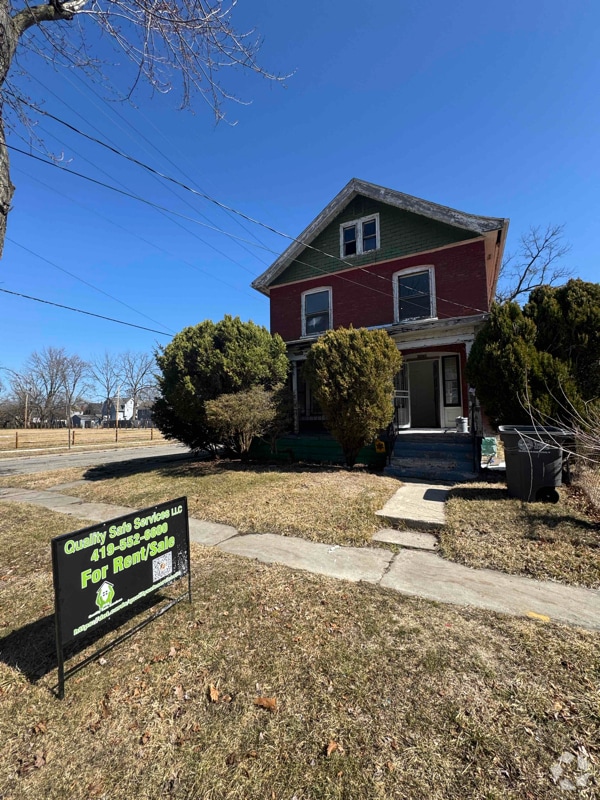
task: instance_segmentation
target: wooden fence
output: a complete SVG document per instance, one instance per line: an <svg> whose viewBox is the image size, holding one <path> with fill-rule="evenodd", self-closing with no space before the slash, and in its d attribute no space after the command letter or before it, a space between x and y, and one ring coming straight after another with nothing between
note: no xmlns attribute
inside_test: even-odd
<svg viewBox="0 0 600 800"><path fill-rule="evenodd" d="M0 452L28 450L82 449L104 446L123 446L141 444L160 443L166 441L160 432L154 428L73 428L69 431L66 427L55 429L0 429Z"/></svg>

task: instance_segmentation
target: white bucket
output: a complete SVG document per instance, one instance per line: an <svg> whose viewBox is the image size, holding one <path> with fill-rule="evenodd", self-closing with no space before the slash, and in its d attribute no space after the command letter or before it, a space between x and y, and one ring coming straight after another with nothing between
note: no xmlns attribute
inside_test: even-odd
<svg viewBox="0 0 600 800"><path fill-rule="evenodd" d="M456 427L456 431L459 433L468 433L468 418L460 416L455 419Z"/></svg>

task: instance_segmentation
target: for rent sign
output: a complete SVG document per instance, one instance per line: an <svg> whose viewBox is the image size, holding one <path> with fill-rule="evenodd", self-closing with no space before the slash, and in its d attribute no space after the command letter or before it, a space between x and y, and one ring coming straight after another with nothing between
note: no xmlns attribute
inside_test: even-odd
<svg viewBox="0 0 600 800"><path fill-rule="evenodd" d="M184 497L158 505L72 533L64 534L52 540L52 550L58 646L62 647L113 615L189 573L189 539L187 499Z"/></svg>

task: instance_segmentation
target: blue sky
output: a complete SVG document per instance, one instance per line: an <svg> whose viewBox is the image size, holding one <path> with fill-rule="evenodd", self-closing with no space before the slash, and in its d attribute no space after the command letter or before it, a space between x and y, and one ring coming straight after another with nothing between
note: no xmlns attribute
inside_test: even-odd
<svg viewBox="0 0 600 800"><path fill-rule="evenodd" d="M135 106L115 103L78 73L27 60L24 64L34 79L25 90L50 113L280 231L296 236L353 176L476 214L510 217L509 252L529 226L563 222L572 250L567 259L578 277L599 280L597 251L600 105L600 4L593 2L496 3L383 0L372 7L352 0L290 4L266 0L241 0L233 17L239 29L255 26L264 39L260 60L268 70L292 74L284 87L250 75L232 73L226 85L252 104L227 106L228 117L237 124L215 123L208 108L199 103L194 114L177 110L178 97L138 92ZM0 288L95 312L172 334L205 318L220 319L227 312L268 326L268 300L249 286L288 244L287 240L224 212L207 201L169 185L46 118L40 120L38 132L64 165L190 218L174 217L18 153L11 154L12 178L16 188L0 272ZM170 337L98 320L1 293L0 298L0 365L18 371L31 351L54 345L88 358L102 352L149 351ZM111 79L119 84L125 69L110 70ZM205 228L207 224L228 232L230 236ZM11 134L10 143L28 149Z"/></svg>

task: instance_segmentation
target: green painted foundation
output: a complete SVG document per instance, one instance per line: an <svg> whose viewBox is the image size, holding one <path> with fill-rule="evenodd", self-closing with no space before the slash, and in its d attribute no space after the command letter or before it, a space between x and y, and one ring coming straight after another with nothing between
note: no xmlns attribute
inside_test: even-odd
<svg viewBox="0 0 600 800"><path fill-rule="evenodd" d="M344 465L344 458L341 446L334 438L328 435L288 435L277 440L275 451L271 450L270 443L259 439L253 441L250 451L250 458L261 461L273 461L281 463L290 463L301 462ZM357 464L363 464L374 470L383 470L387 462L387 453L377 453L373 443L361 449L357 459Z"/></svg>

